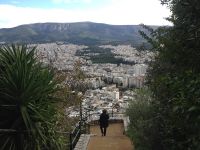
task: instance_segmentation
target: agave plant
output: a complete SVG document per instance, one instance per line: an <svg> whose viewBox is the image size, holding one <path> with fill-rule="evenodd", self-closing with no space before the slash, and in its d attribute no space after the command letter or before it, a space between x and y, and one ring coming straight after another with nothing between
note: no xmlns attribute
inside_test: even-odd
<svg viewBox="0 0 200 150"><path fill-rule="evenodd" d="M0 132L0 149L9 149L13 150L18 149L31 149L36 150L45 149L59 149L59 145L56 140L56 134L54 130L55 114L56 113L55 106L55 100L56 100L53 96L56 91L56 83L54 80L54 73L49 68L45 67L40 63L36 61L35 55L34 55L36 47L31 48L24 45L16 45L4 46L0 49L0 129L9 129L7 133Z"/></svg>

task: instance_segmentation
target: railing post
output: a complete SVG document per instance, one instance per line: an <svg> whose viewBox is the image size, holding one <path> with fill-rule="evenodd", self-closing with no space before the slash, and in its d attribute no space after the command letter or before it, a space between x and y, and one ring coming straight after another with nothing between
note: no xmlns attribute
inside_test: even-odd
<svg viewBox="0 0 200 150"><path fill-rule="evenodd" d="M80 119L82 122L82 104L80 102Z"/></svg>
<svg viewBox="0 0 200 150"><path fill-rule="evenodd" d="M112 109L112 118L113 116L113 107Z"/></svg>
<svg viewBox="0 0 200 150"><path fill-rule="evenodd" d="M88 119L88 112L89 111L85 110L85 121L89 120Z"/></svg>
<svg viewBox="0 0 200 150"><path fill-rule="evenodd" d="M90 134L90 124L89 125L88 123L87 128L88 126L87 133Z"/></svg>
<svg viewBox="0 0 200 150"><path fill-rule="evenodd" d="M80 132L79 133L79 138L82 132L82 119L79 123L79 128Z"/></svg>
<svg viewBox="0 0 200 150"><path fill-rule="evenodd" d="M91 121L91 114L89 110L89 116L88 120Z"/></svg>
<svg viewBox="0 0 200 150"><path fill-rule="evenodd" d="M69 143L70 149L70 150L74 150L73 149L72 137L72 133L70 133L69 136L69 141L70 145Z"/></svg>
<svg viewBox="0 0 200 150"><path fill-rule="evenodd" d="M82 122L83 130L84 135L86 132L86 122L85 120Z"/></svg>
<svg viewBox="0 0 200 150"><path fill-rule="evenodd" d="M85 133L87 133L87 128L88 116L88 110L85 110L86 112L85 125Z"/></svg>

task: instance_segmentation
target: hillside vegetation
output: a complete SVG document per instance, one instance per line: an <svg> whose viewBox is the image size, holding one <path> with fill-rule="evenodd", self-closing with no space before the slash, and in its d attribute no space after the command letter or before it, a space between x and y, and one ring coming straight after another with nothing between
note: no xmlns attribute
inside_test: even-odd
<svg viewBox="0 0 200 150"><path fill-rule="evenodd" d="M56 42L60 41L64 42L68 42L76 44L82 44L89 45L109 43L119 43L117 44L123 43L132 44L137 46L143 43L144 41L137 31L142 30L142 27L138 25L111 25L98 23L86 22L79 22L77 23L40 23L24 25L19 26L12 28L0 29L0 42L12 42L35 43Z"/></svg>
<svg viewBox="0 0 200 150"><path fill-rule="evenodd" d="M200 8L200 1L196 0L189 1L187 0L161 0L162 3L167 5L173 13L168 19L175 25L169 28L160 28L155 31L148 27L144 27L151 32L151 37L146 36L145 34L141 32L144 37L152 44L154 50L157 54L150 66L148 73L147 84L150 91L151 100L143 100L131 105L128 111L131 119L132 117L129 135L136 141L135 143L136 149L141 150L200 150L200 71L200 67L199 63L200 57L200 38L199 34L200 28L200 16L199 12ZM134 122L138 122L140 126ZM147 145L143 143L148 143Z"/></svg>

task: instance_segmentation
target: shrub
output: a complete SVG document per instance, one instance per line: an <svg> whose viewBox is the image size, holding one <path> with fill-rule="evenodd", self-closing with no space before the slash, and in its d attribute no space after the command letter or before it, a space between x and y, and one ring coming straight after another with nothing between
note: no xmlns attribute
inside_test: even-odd
<svg viewBox="0 0 200 150"><path fill-rule="evenodd" d="M43 66L35 60L34 54L36 47L29 48L25 45L14 45L8 46L1 47L0 52L0 107L1 105L0 114L0 129L12 129L22 133L20 136L16 137L14 135L4 134L0 134L0 141L1 149L9 149L13 150L17 148L17 144L21 146L24 149L33 149L37 150L44 149L60 149L61 146L57 140L57 135L54 129L54 127L56 120L55 114L56 114L55 104L57 99L53 96L56 91L56 83L54 79L54 74L52 70L48 68Z"/></svg>
<svg viewBox="0 0 200 150"><path fill-rule="evenodd" d="M150 91L146 88L142 88L144 89L139 89L135 90L136 94L136 96L135 100L131 101L129 106L127 110L126 111L127 115L129 116L130 122L127 133L129 137L130 137L134 144L136 149L139 150L150 150L156 148L154 147L159 147L155 139L156 135L156 128L155 119L153 116L154 108L152 104L152 100Z"/></svg>

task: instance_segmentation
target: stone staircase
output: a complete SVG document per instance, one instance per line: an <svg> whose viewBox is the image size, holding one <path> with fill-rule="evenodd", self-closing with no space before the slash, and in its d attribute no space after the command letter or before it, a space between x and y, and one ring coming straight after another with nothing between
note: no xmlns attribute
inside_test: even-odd
<svg viewBox="0 0 200 150"><path fill-rule="evenodd" d="M130 140L125 134L126 129L127 131L128 122L129 124L129 119L126 117L119 117L117 118L111 117L109 122L110 122L109 126L107 130L107 136L103 137L105 136L102 137L100 132L99 125L96 123L98 122L97 120L93 120L90 124L91 124L90 129L90 134L82 134L74 150L123 150L132 150L134 149L133 145Z"/></svg>

